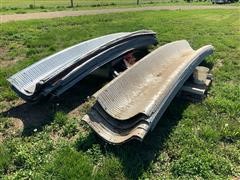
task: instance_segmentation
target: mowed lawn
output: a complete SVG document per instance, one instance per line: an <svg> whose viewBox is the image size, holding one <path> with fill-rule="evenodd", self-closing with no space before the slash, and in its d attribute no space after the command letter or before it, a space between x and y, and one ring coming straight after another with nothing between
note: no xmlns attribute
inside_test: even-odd
<svg viewBox="0 0 240 180"><path fill-rule="evenodd" d="M0 178L7 179L18 178L47 179L143 179L187 179L191 178L198 179L236 179L240 178L240 28L240 10L188 10L186 11L150 11L131 13L122 13L105 15L70 17L48 20L39 20L1 24L0 39L0 107L1 111L0 120ZM202 102L196 104L177 99L172 102L153 132L149 133L143 142L134 141L118 146L109 145L100 139L81 119L88 110L93 102L88 97L107 82L103 80L90 78L79 84L59 99L43 102L39 104L25 104L10 88L5 78L46 56L72 45L88 39L115 32L140 30L138 29L151 29L157 32L160 45L173 41L183 39L188 40L195 49L207 44L212 44L215 48L215 54L204 61L204 65L210 67L214 77L214 81L210 89L208 97Z"/></svg>
<svg viewBox="0 0 240 180"><path fill-rule="evenodd" d="M50 7L67 7L71 5L71 0L22 0L1 0L1 4L0 8L29 8L31 4L33 7L34 5L39 8L42 7L42 9ZM108 6L121 5L137 4L137 0L73 0L73 4L76 6ZM180 3L182 4L185 2L185 4L190 4L183 0L176 0L172 1L168 0L139 0L139 4L155 4L155 3L159 4L163 3L163 4L167 3L168 4L176 4ZM196 4L211 4L211 2L199 1L200 2L196 1L191 3Z"/></svg>
<svg viewBox="0 0 240 180"><path fill-rule="evenodd" d="M73 0L73 3L74 7L71 7L71 1L69 0L13 0L1 0L0 5L0 14L22 14L34 12L47 12L52 11L75 10L92 9L109 8L120 8L133 7L156 6L170 6L183 5L187 6L198 5L211 5L213 4L209 1L205 1L193 2L189 3L183 0L169 1L171 0L143 0L139 1L139 3L137 6L137 0L90 0L92 1L86 0ZM238 6L239 3L235 3L234 4L230 4L228 5Z"/></svg>
<svg viewBox="0 0 240 180"><path fill-rule="evenodd" d="M3 7L28 7L31 3L33 6L35 2L35 5L40 5L49 7L50 6L69 6L71 2L71 0L53 0L55 1L49 0L2 0L1 2ZM112 4L110 3L123 4L132 4L138 2L135 0L73 0L74 4L77 5L85 5L102 4L107 3ZM154 0L151 2L169 2L166 0ZM150 0L144 0L141 2L150 2Z"/></svg>

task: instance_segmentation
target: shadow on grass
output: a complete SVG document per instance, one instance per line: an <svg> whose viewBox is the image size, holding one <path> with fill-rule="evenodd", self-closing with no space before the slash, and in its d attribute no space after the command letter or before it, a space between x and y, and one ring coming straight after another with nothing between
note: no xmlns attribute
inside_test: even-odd
<svg viewBox="0 0 240 180"><path fill-rule="evenodd" d="M93 133L84 139L77 141L76 147L78 151L82 151L85 152L89 149L95 144L99 144L101 146L101 150L103 154L111 154L120 159L123 168L124 174L128 179L138 179L138 177L142 175L144 171L146 171L149 166L161 153L164 148L165 143L172 131L178 123L182 118L182 114L184 110L188 107L189 103L178 98L175 98L170 105L153 131L148 134L145 138L143 142L140 142L136 140L131 141L121 145L115 145L117 146L111 145L106 143ZM174 158L172 154L168 154L170 160Z"/></svg>
<svg viewBox="0 0 240 180"><path fill-rule="evenodd" d="M93 94L103 86L107 81L107 79L102 79L95 76L88 76L64 94L62 96L51 99L46 99L40 102L35 104L27 103L26 102L16 106L6 111L1 113L2 116L7 117L14 118L23 122L23 129L22 136L28 136L32 134L34 129L36 128L40 131L44 126L44 125L48 124L53 121L55 113L58 111L62 111L66 113L66 114L79 106L85 102L89 96Z"/></svg>
<svg viewBox="0 0 240 180"><path fill-rule="evenodd" d="M213 68L214 64L213 62L205 60L206 61L203 61L200 65L200 66L204 66L210 69L211 70Z"/></svg>
<svg viewBox="0 0 240 180"><path fill-rule="evenodd" d="M147 135L143 142L141 142L134 140L118 146L111 145L106 143L93 132L90 133L87 137L76 142L78 151L85 152L92 148L94 144L100 145L102 154L113 155L119 159L123 168L123 172L127 179L136 179L146 171L150 165L161 153L164 148L165 143L172 131L181 119L183 111L188 107L189 103L180 99L175 98L170 105L154 130ZM62 111L68 113L85 102L88 96L90 96L103 86L106 80L100 80L92 77L88 77L82 81L69 91L58 99L49 100L46 102L42 102L38 104L31 104L25 103L18 106L14 107L3 113L7 117L12 117L20 119L24 125L23 135L28 136L32 134L34 128L40 129L52 121L56 111ZM169 159L174 158L168 153Z"/></svg>

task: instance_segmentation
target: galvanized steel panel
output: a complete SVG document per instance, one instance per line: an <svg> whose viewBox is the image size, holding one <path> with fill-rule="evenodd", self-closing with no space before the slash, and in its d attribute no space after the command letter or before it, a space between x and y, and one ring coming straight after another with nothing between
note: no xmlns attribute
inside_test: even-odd
<svg viewBox="0 0 240 180"><path fill-rule="evenodd" d="M202 47L196 51L192 49L187 41L181 40L160 47L145 57L131 68L127 70L118 77L104 87L94 95L101 108L93 108L88 115L83 118L97 133L110 143L119 143L124 142L136 136L141 140L149 130L153 128L156 124L175 95L183 84L191 74L196 66L207 56L213 53L213 47L210 45ZM133 126L125 124L128 123L135 124L130 121L145 122L146 126L138 137L136 129L141 128L141 124L136 124ZM122 128L123 134L119 129L120 133L116 135L114 131L117 124L118 129ZM117 140L112 137L122 137ZM112 121L116 121L113 123L109 123ZM120 126L124 124L124 128ZM110 137L106 136L107 133Z"/></svg>
<svg viewBox="0 0 240 180"><path fill-rule="evenodd" d="M10 77L8 80L11 84L13 88L23 99L28 100L33 100L38 98L42 95L46 96L48 94L58 87L58 86L62 84L62 89L58 90L58 94L60 94L72 86L78 80L76 79L70 83L68 79L73 79L73 73L77 68L80 74L83 73L84 70L78 67L87 68L91 68L86 63L86 67L84 67L85 63L92 59L96 58L105 51L116 48L118 44L125 42L126 44L133 39L139 39L146 36L151 37L152 42L147 42L151 44L156 44L157 41L155 37L155 32L148 30L141 30L141 31L121 33L117 33L108 35L90 40L83 42L59 52L44 59L26 68ZM100 58L98 67L100 67L101 61L105 60ZM125 46L125 51L131 48L129 46ZM63 80L60 84L57 82L63 78ZM149 45L146 41L145 46ZM64 83L69 85L63 86ZM85 72L85 76L87 75Z"/></svg>

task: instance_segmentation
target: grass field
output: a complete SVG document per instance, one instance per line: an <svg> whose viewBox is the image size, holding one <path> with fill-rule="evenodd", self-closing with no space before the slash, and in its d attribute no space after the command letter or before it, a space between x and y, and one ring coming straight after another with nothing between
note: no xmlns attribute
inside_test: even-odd
<svg viewBox="0 0 240 180"><path fill-rule="evenodd" d="M140 4L138 6L137 4L137 0L94 0L90 1L84 0L74 0L74 6L72 9L70 6L70 0L59 0L55 1L45 0L38 1L40 0L1 0L0 5L0 13L3 14L10 14L14 13L21 14L32 12L44 12L53 11L74 10L104 8L110 8L131 7L154 6L159 5L157 6L167 5L165 6L184 5L211 5L211 1L194 2L188 3L183 0L139 0Z"/></svg>
<svg viewBox="0 0 240 180"><path fill-rule="evenodd" d="M64 6L66 7L71 5L70 0L53 0L55 1L47 0L1 0L1 6L4 7L19 7L26 8L30 6L28 5L34 5L37 7L43 6L48 7ZM104 5L110 5L129 4L137 4L137 0L89 0L73 0L74 5L77 6L85 6ZM143 4L148 3L148 4L159 3L181 2L184 2L184 0L139 0L139 4ZM203 2L205 1L200 1Z"/></svg>
<svg viewBox="0 0 240 180"><path fill-rule="evenodd" d="M229 179L240 178L240 67L240 28L239 10L189 10L187 11L153 11L77 17L68 17L60 19L28 21L2 24L0 34L0 107L1 111L0 120L0 178L7 179L21 178L32 179L124 179ZM84 40L114 32L139 30L140 29L151 29L157 32L160 45L180 39L187 39L195 49L207 44L212 44L216 49L214 54L204 62L211 70L214 76L214 81L211 87L209 96L201 103L195 104L176 99L171 104L153 132L149 133L142 143L133 141L120 146L113 146L105 143L95 135L92 131L81 119L93 102L88 97L106 82L91 78L87 79L72 89L60 99L33 105L24 103L14 94L6 80L7 77L42 58L69 46Z"/></svg>

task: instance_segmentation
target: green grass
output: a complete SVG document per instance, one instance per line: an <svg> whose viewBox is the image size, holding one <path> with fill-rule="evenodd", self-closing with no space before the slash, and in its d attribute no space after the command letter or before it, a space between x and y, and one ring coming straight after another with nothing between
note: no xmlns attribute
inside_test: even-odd
<svg viewBox="0 0 240 180"><path fill-rule="evenodd" d="M70 6L70 0L56 0L52 1L48 0L35 0L35 2L34 4L34 0L2 0L1 3L1 7L10 8L31 8L30 5L37 7L44 9L44 8L49 7L66 7ZM120 5L137 4L137 0L93 0L89 1L85 0L73 0L74 4L74 6L90 6L94 7L97 6ZM174 2L175 3L182 3L185 1L181 0L140 0L139 3L139 4L143 4L166 3ZM205 1L199 1L203 3ZM197 2L199 2L198 1L194 1Z"/></svg>
<svg viewBox="0 0 240 180"><path fill-rule="evenodd" d="M56 5L63 6L70 6L70 0L53 0L55 1L47 0L35 0L35 3L34 0L2 0L1 2L3 7L28 7L30 4L35 5L33 4L40 6L40 5L53 6L58 6ZM117 0L98 0L100 1L94 0L89 1L85 0L73 0L74 4L77 5L82 5L80 4L86 5L97 4L110 3L114 2L119 4L120 3L124 4L131 3L135 3L138 1L132 0L121 0L123 1ZM159 0L154 0L151 2L159 2ZM144 2L150 2L150 0L144 0L146 1L141 1ZM165 1L163 0L162 2L166 2L166 0Z"/></svg>
<svg viewBox="0 0 240 180"><path fill-rule="evenodd" d="M40 1L36 0L35 5L33 0L17 0L19 1L13 0L9 1L5 0L2 0L0 6L0 14L14 14L12 13L22 14L34 12L45 12L52 11L75 10L92 9L111 8L137 7L152 6L160 6L167 5L165 6L184 5L211 5L211 1L197 1L189 3L188 3L183 0L148 0L140 1L139 5L136 4L137 1L133 0L127 1L128 0L121 1L123 0L95 0L91 1L81 0L74 0L74 8L70 7L70 0L64 0L66 1L61 0L57 1L42 0Z"/></svg>
<svg viewBox="0 0 240 180"><path fill-rule="evenodd" d="M0 107L2 111L0 125L0 137L2 141L0 152L0 175L2 179L22 178L43 179L47 178L60 179L72 179L76 178L89 179L214 179L240 178L240 70L240 30L239 10L189 10L187 11L153 11L77 17L68 17L59 19L18 22L2 24L0 34ZM215 54L207 59L205 64L213 69L214 81L209 92L209 96L201 103L195 104L176 99L171 104L153 132L149 133L142 143L133 141L119 146L113 146L105 143L99 138L92 131L81 119L88 110L93 102L86 97L102 86L105 82L100 82L90 78L73 89L57 101L47 101L38 105L21 104L20 100L9 87L6 78L23 68L35 62L41 58L84 40L115 32L140 30L138 29L151 29L157 32L160 45L180 39L187 39L195 49L207 44L212 44L215 48ZM23 127L19 129L14 122L23 122Z"/></svg>

